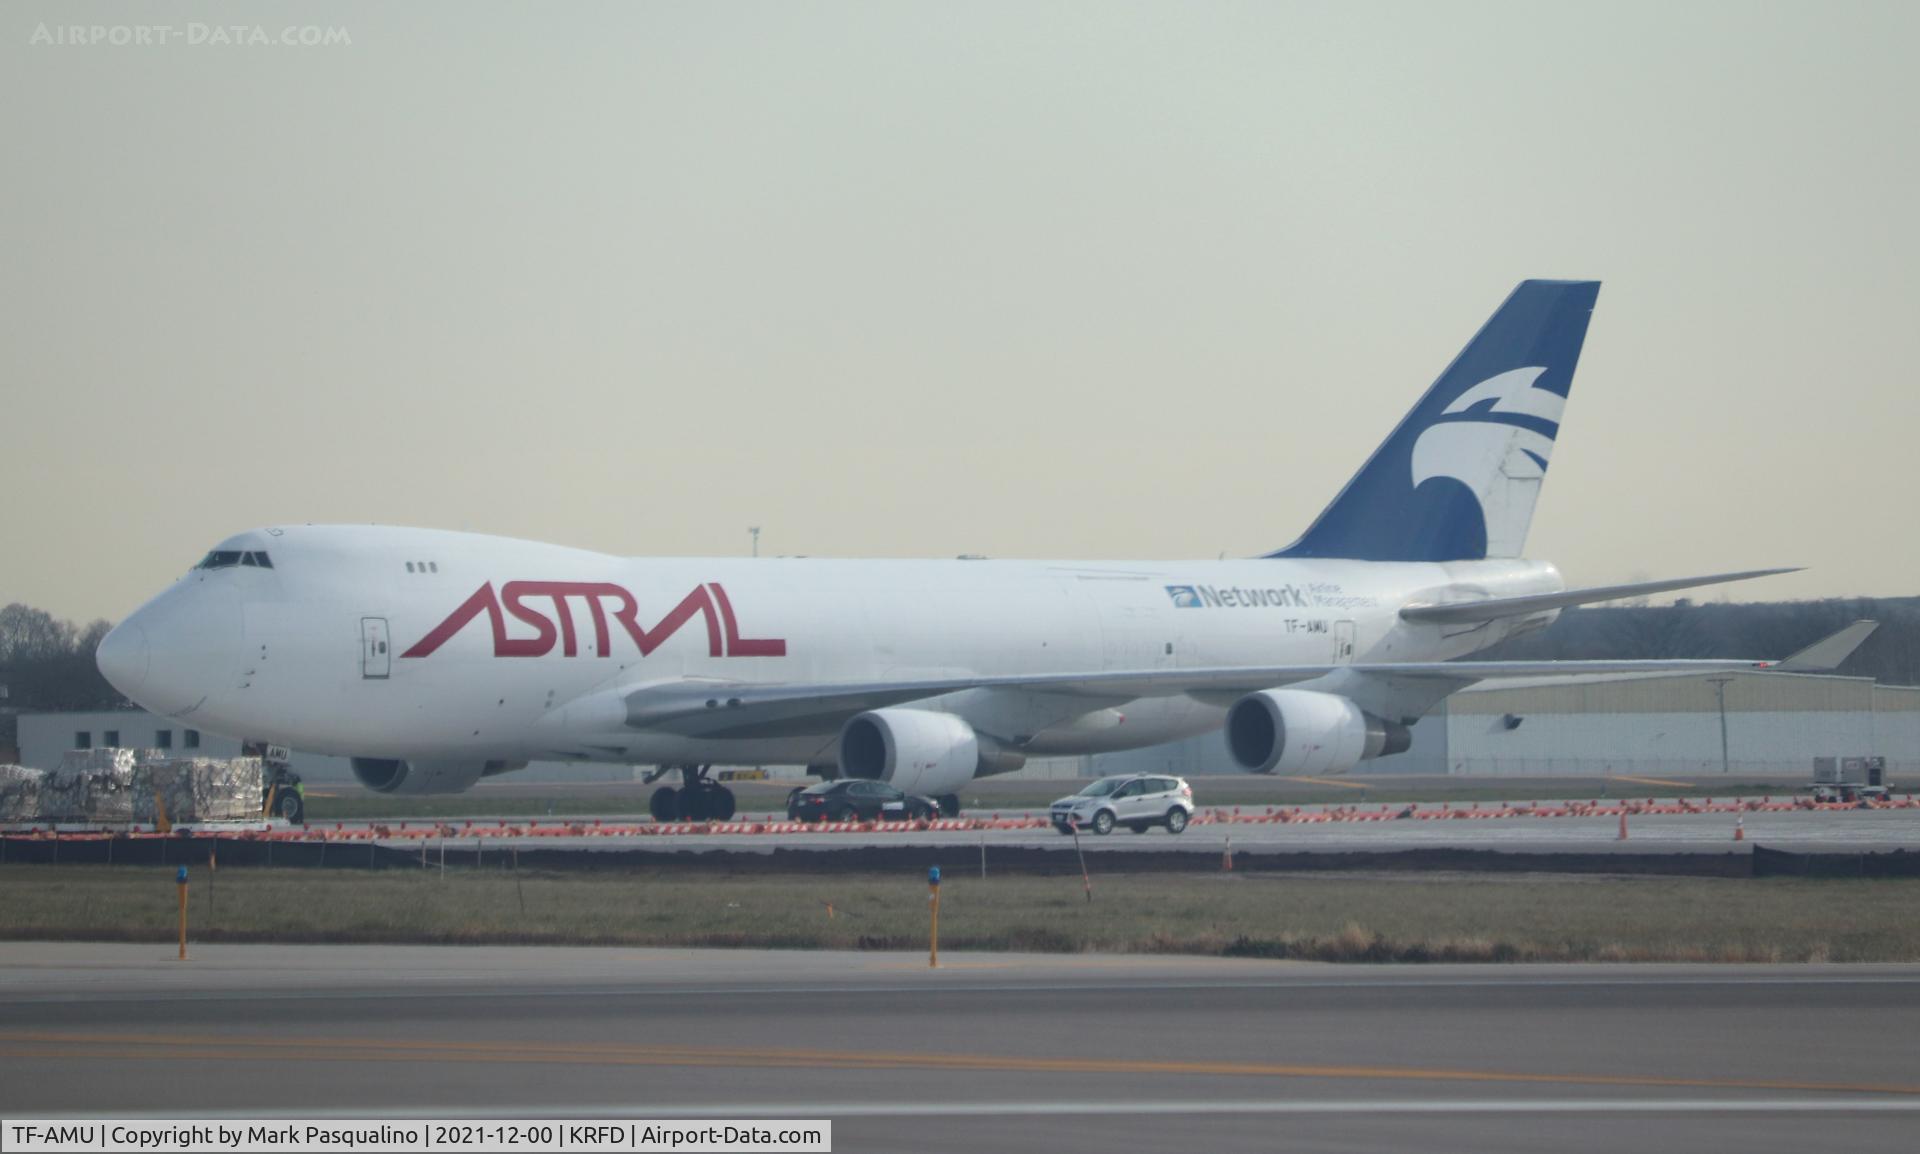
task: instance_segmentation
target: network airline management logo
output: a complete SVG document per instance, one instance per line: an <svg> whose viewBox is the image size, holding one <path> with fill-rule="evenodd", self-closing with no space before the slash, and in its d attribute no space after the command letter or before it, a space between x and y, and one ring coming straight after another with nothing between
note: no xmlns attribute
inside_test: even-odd
<svg viewBox="0 0 1920 1154"><path fill-rule="evenodd" d="M1209 585L1169 585L1164 587L1176 608L1228 607L1309 607L1310 603L1304 591L1297 586L1289 584L1275 587L1217 587Z"/></svg>

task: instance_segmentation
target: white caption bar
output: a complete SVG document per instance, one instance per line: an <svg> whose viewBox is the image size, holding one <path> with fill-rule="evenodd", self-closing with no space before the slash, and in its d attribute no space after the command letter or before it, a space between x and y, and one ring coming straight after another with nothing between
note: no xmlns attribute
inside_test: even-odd
<svg viewBox="0 0 1920 1154"><path fill-rule="evenodd" d="M832 1151L830 1120L706 1120L694 1119L486 1121L353 1121L219 1120L101 1121L58 1119L0 1121L0 1152L162 1151L171 1154L211 1154L238 1151L330 1152L499 1151L539 1150L773 1154Z"/></svg>

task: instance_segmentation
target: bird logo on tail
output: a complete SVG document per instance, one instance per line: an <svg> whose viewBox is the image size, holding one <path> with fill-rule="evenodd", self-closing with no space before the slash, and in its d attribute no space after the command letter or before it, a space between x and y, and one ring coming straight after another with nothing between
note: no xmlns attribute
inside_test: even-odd
<svg viewBox="0 0 1920 1154"><path fill-rule="evenodd" d="M1566 397L1535 385L1547 367L1529 366L1502 372L1471 387L1444 408L1443 417L1418 435L1411 456L1412 483L1416 488L1431 478L1448 477L1466 487L1478 501L1485 528L1488 556L1519 556L1559 426Z"/></svg>

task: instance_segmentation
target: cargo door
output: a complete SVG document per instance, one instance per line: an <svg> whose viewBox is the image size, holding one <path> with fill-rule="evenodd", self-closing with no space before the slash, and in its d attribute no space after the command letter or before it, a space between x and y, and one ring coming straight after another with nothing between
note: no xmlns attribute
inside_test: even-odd
<svg viewBox="0 0 1920 1154"><path fill-rule="evenodd" d="M385 618L373 617L363 617L361 621L362 631L362 679L388 679L391 662L388 623Z"/></svg>

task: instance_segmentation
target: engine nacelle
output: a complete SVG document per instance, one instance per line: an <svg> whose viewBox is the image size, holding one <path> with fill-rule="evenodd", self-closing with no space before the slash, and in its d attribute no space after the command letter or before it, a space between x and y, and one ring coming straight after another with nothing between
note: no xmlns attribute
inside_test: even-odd
<svg viewBox="0 0 1920 1154"><path fill-rule="evenodd" d="M434 761L353 758L350 763L354 776L368 789L384 794L417 795L460 793L470 789L479 779L524 768L526 762L510 762L498 760Z"/></svg>
<svg viewBox="0 0 1920 1154"><path fill-rule="evenodd" d="M922 710L889 708L862 713L850 719L841 730L839 765L841 776L884 781L905 792L935 796L952 793L974 778L982 763L982 741L965 721L951 714Z"/></svg>
<svg viewBox="0 0 1920 1154"><path fill-rule="evenodd" d="M1404 751L1411 744L1408 727L1367 715L1351 700L1338 695L1307 690L1277 689L1252 693L1230 707L1224 731L1231 756L1241 769L1254 773L1327 774L1346 772L1363 760Z"/></svg>

